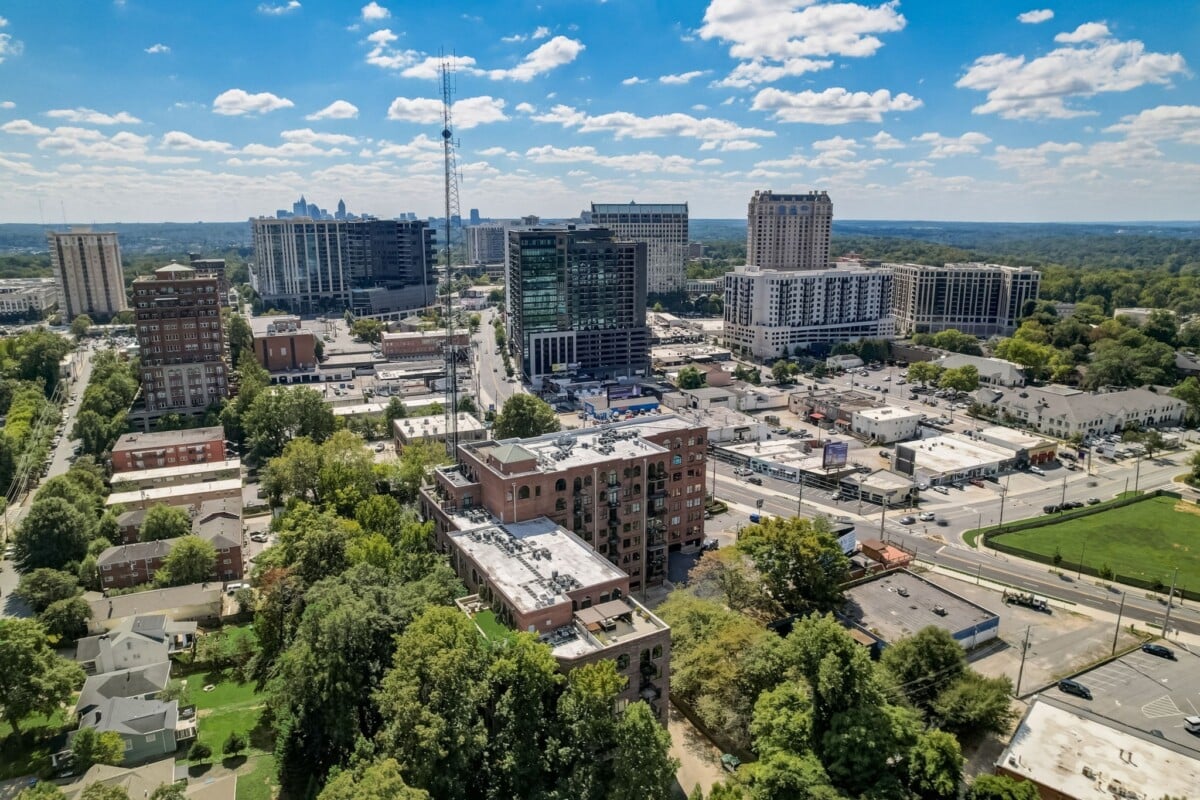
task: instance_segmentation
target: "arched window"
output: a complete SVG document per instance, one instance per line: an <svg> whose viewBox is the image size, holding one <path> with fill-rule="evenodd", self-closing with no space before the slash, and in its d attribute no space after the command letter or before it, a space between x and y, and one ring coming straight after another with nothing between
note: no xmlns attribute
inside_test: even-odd
<svg viewBox="0 0 1200 800"><path fill-rule="evenodd" d="M629 663L629 656L623 653L618 656L616 660L617 670L622 671L628 669Z"/></svg>
<svg viewBox="0 0 1200 800"><path fill-rule="evenodd" d="M561 478L556 481L555 488L556 492L566 492L566 479Z"/></svg>
<svg viewBox="0 0 1200 800"><path fill-rule="evenodd" d="M583 484L581 478L577 477L574 480L573 485L574 491L577 492L581 491Z"/></svg>
<svg viewBox="0 0 1200 800"><path fill-rule="evenodd" d="M652 652L652 658L656 660L662 656L662 645L655 645Z"/></svg>
<svg viewBox="0 0 1200 800"><path fill-rule="evenodd" d="M518 499L521 500L529 499L530 495L530 488L526 485L522 485L518 490Z"/></svg>

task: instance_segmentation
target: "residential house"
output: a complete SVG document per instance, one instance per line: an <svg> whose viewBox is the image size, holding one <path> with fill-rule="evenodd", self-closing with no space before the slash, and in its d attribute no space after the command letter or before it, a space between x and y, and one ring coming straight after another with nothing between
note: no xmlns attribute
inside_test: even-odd
<svg viewBox="0 0 1200 800"><path fill-rule="evenodd" d="M106 597L97 592L89 592L82 595L92 610L89 631L99 633L129 630L137 617L162 616L172 636L182 629L176 626L190 625L193 634L196 620L218 619L223 615L223 584L206 582ZM185 640L182 645L190 646L191 642Z"/></svg>
<svg viewBox="0 0 1200 800"><path fill-rule="evenodd" d="M99 674L147 666L167 661L169 655L190 650L195 640L197 627L195 622L179 622L169 619L163 614L126 617L110 632L79 639L76 646L76 659L89 674Z"/></svg>
<svg viewBox="0 0 1200 800"><path fill-rule="evenodd" d="M165 660L158 663L92 675L87 678L75 704L75 716L80 717L103 705L108 700L118 697L125 697L149 700L154 699L169 685L171 665L170 661Z"/></svg>
<svg viewBox="0 0 1200 800"><path fill-rule="evenodd" d="M108 699L81 716L79 731L88 726L101 733L111 731L120 736L125 746L124 764L130 764L156 757L175 753L180 743L195 739L197 728L195 718L181 719L177 701L148 700L136 698L117 697Z"/></svg>

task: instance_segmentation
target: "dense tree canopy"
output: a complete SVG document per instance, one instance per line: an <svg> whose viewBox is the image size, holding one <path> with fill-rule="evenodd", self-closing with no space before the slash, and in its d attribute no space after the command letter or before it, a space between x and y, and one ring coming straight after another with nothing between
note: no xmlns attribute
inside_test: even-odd
<svg viewBox="0 0 1200 800"><path fill-rule="evenodd" d="M517 438L526 438L559 430L559 422L552 409L546 402L533 395L516 393L506 400L495 420L493 430L493 436L498 439Z"/></svg>
<svg viewBox="0 0 1200 800"><path fill-rule="evenodd" d="M175 540L173 545L155 576L155 582L161 586L177 586L207 581L211 578L215 571L217 552L212 543L198 536L189 534Z"/></svg>
<svg viewBox="0 0 1200 800"><path fill-rule="evenodd" d="M68 700L72 692L83 683L84 675L82 668L74 662L57 655L53 648L55 641L37 621L28 619L0 618L0 710L4 719L18 732L25 717L35 713L49 716Z"/></svg>
<svg viewBox="0 0 1200 800"><path fill-rule="evenodd" d="M147 510L139 530L139 539L143 542L172 539L188 535L192 530L192 521L186 509L178 506L169 506L160 503L152 506Z"/></svg>

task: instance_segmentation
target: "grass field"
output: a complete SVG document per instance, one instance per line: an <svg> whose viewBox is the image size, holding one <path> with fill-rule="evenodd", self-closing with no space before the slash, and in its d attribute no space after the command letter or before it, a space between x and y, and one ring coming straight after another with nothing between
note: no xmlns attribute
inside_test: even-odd
<svg viewBox="0 0 1200 800"><path fill-rule="evenodd" d="M513 635L513 631L498 621L491 610L485 610L475 614L472 619L482 631L487 639L493 642L499 642L505 640Z"/></svg>
<svg viewBox="0 0 1200 800"><path fill-rule="evenodd" d="M1004 545L1051 557L1058 551L1066 563L1077 564L1082 553L1084 566L1097 570L1106 565L1118 575L1150 581L1159 580L1169 587L1174 569L1179 568L1177 587L1195 591L1200 590L1200 508L1163 496L1047 526L1005 534L994 539Z"/></svg>

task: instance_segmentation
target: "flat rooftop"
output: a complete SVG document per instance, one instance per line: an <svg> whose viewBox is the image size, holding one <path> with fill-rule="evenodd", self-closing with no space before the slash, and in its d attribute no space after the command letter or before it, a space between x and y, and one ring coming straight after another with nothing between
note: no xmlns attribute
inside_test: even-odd
<svg viewBox="0 0 1200 800"><path fill-rule="evenodd" d="M130 503L145 502L152 503L159 502L169 504L175 499L205 493L214 493L240 491L242 484L240 477L224 480L171 485L123 492L113 492L107 499L106 506L110 507Z"/></svg>
<svg viewBox="0 0 1200 800"><path fill-rule="evenodd" d="M915 453L916 466L921 469L936 473L952 473L977 467L1010 460L1014 457L1011 451L997 446L956 435L947 435L927 438L904 443L903 447L911 448Z"/></svg>
<svg viewBox="0 0 1200 800"><path fill-rule="evenodd" d="M112 483L118 485L125 483L150 482L165 480L180 476L195 476L202 479L207 475L228 471L240 471L241 465L240 459L228 459L223 461L186 464L174 467L166 467L141 470L127 471L115 474L112 478Z"/></svg>
<svg viewBox="0 0 1200 800"><path fill-rule="evenodd" d="M1049 690L1046 694L1057 703L1101 721L1133 731L1158 743L1186 751L1195 759L1200 759L1200 737L1188 733L1183 727L1184 716L1200 715L1200 655L1170 642L1161 642L1173 651L1175 659L1164 659L1136 650L1073 678L1089 688L1094 698L1090 701ZM1200 776L1191 782L1191 797L1200 792Z"/></svg>
<svg viewBox="0 0 1200 800"><path fill-rule="evenodd" d="M271 316L254 316L249 320L253 338L260 338L275 335L292 335L302 333L314 333L306 321L295 315L273 315Z"/></svg>
<svg viewBox="0 0 1200 800"><path fill-rule="evenodd" d="M1044 446L1051 443L1049 439L1004 426L990 426L980 430L980 435L1006 442L1021 448L1035 448Z"/></svg>
<svg viewBox="0 0 1200 800"><path fill-rule="evenodd" d="M1083 798L1106 798L1119 796L1111 789L1116 786L1133 793L1125 796L1141 798L1178 797L1195 799L1200 782L1200 763L1195 752L1189 752L1167 741L1100 720L1088 712L1061 702L1066 695L1040 696L1033 702L998 762L1004 769L1048 787L1066 797Z"/></svg>
<svg viewBox="0 0 1200 800"><path fill-rule="evenodd" d="M885 491L907 491L913 489L913 481L909 477L883 469L879 469L866 475L855 473L842 478L841 483L846 484L859 485L869 489L881 489Z"/></svg>
<svg viewBox="0 0 1200 800"><path fill-rule="evenodd" d="M444 329L427 331L410 331L386 332L381 334L382 339L395 341L400 340L444 339L446 334ZM453 331L453 336L467 336L469 331L465 328L460 328Z"/></svg>
<svg viewBox="0 0 1200 800"><path fill-rule="evenodd" d="M225 432L223 426L211 426L213 427L146 433L128 433L121 436L113 447L112 452L136 450L150 450L158 448L174 447L208 443L214 441L225 441Z"/></svg>
<svg viewBox="0 0 1200 800"><path fill-rule="evenodd" d="M888 644L912 635L926 627L933 626L955 633L996 617L997 615L927 580L905 570L898 570L848 588L845 592L846 601L841 611L844 617L877 635ZM945 615L934 613L935 606L944 609ZM898 592L902 589L908 593L904 597Z"/></svg>
<svg viewBox="0 0 1200 800"><path fill-rule="evenodd" d="M572 533L544 517L520 523L501 523L488 520L471 529L450 533L455 545L470 556L486 572L489 582L508 599L516 609L526 613L570 601L566 592L625 578L625 574Z"/></svg>
<svg viewBox="0 0 1200 800"><path fill-rule="evenodd" d="M400 418L393 421L393 433L398 435L401 431L406 438L432 438L444 436L446 432L446 419L444 414L437 414L420 417L410 417ZM477 432L485 429L484 424L473 415L465 412L457 414L457 432Z"/></svg>
<svg viewBox="0 0 1200 800"><path fill-rule="evenodd" d="M861 410L856 413L865 418L874 421L880 421L904 419L918 419L925 415L918 412L890 406L885 407L869 408Z"/></svg>

